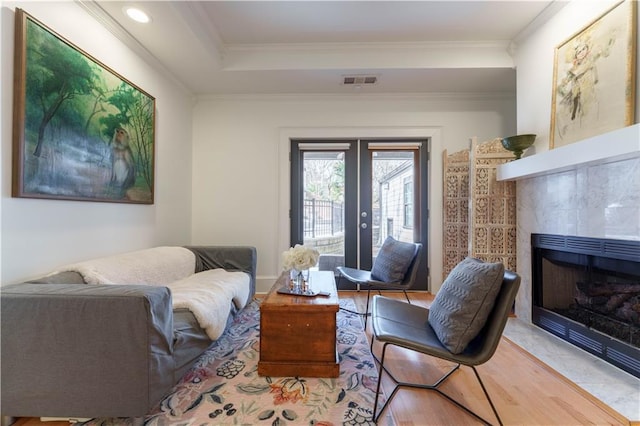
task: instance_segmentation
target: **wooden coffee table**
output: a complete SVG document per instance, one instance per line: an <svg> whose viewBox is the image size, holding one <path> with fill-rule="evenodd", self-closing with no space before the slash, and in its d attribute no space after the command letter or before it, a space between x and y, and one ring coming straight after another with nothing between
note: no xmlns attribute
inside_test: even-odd
<svg viewBox="0 0 640 426"><path fill-rule="evenodd" d="M287 377L339 377L339 365L336 348L336 315L339 309L339 301L333 271L310 271L310 290L327 292L330 296L317 296L311 297L295 295L280 294L276 291L288 282L288 274L283 274L276 282L260 306L260 357L258 365L258 374L264 376Z"/></svg>

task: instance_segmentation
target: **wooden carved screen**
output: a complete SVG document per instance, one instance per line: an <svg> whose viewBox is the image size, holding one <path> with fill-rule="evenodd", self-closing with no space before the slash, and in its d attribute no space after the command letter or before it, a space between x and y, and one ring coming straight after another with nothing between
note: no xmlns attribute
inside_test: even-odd
<svg viewBox="0 0 640 426"><path fill-rule="evenodd" d="M444 246L443 257L443 280L447 277L450 271L469 254L469 240L468 236L469 224L468 216L469 210L469 180L470 154L468 150L461 151L448 155L446 149L443 154L444 177L443 204L444 215L443 222L443 242Z"/></svg>
<svg viewBox="0 0 640 426"><path fill-rule="evenodd" d="M470 168L471 217L470 224L470 255L483 260L493 262L502 262L506 268L515 271L516 267L516 185L514 181L496 181L497 165L513 160L513 154L502 147L501 139L498 138L478 145L472 140Z"/></svg>
<svg viewBox="0 0 640 426"><path fill-rule="evenodd" d="M450 154L445 150L443 154L444 185L443 192L443 208L444 212L443 225L443 281L456 265L468 255L487 261L504 263L505 267L515 271L516 265L516 223L515 182L497 182L496 171L498 165L513 159L513 154L503 149L500 138L479 144L473 139L471 151L465 150Z"/></svg>

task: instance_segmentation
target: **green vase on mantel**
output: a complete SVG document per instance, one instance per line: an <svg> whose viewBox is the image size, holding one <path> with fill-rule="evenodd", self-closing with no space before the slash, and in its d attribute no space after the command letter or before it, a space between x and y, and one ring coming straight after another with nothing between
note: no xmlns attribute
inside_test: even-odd
<svg viewBox="0 0 640 426"><path fill-rule="evenodd" d="M533 134L524 134L520 135L510 136L502 139L502 144L504 148L508 150L513 152L515 156L515 160L520 159L524 151L533 145L537 135Z"/></svg>

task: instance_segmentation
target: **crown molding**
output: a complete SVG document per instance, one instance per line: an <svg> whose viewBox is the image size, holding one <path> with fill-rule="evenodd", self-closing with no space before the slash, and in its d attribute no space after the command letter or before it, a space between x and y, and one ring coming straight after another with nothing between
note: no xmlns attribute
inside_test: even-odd
<svg viewBox="0 0 640 426"><path fill-rule="evenodd" d="M567 0L554 0L540 13L536 17L533 21L529 24L513 38L512 43L514 45L513 49L525 39L527 38L545 24L562 9L571 2Z"/></svg>
<svg viewBox="0 0 640 426"><path fill-rule="evenodd" d="M274 94L202 94L194 96L195 102L206 101L226 100L237 101L285 101L308 100L330 100L343 101L366 100L414 100L423 101L436 100L440 101L449 100L496 100L515 99L517 93L513 92L458 93L450 92L418 92L414 93L359 93L355 94L335 93L314 93Z"/></svg>
<svg viewBox="0 0 640 426"><path fill-rule="evenodd" d="M507 49L511 40L504 40L502 41L478 41L470 42L466 41L462 42L451 41L441 42L380 42L364 43L360 42L326 43L276 43L254 44L227 44L223 47L226 52L283 51L343 51L366 50L391 50L395 49L402 50L433 50L440 49L444 50L451 49Z"/></svg>
<svg viewBox="0 0 640 426"><path fill-rule="evenodd" d="M230 71L281 70L312 69L324 70L331 69L397 69L464 68L514 68L514 59L509 53L509 43L404 43L400 45L392 43L361 44L322 44L316 45L298 44L231 47L226 50L223 59L223 70Z"/></svg>
<svg viewBox="0 0 640 426"><path fill-rule="evenodd" d="M131 34L114 19L97 3L93 0L74 0L74 2L82 8L100 24L105 28L143 60L181 89L184 93L191 94L191 91L163 65L161 61L147 49Z"/></svg>
<svg viewBox="0 0 640 426"><path fill-rule="evenodd" d="M218 32L205 17L206 11L200 2L171 0L170 3L173 9L179 13L199 40L203 40L207 44L211 46L215 49L215 56L219 66L223 55L227 48Z"/></svg>

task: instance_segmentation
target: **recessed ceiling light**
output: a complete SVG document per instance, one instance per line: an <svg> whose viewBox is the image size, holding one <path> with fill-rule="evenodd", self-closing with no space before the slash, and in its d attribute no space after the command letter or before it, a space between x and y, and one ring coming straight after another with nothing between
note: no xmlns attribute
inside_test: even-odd
<svg viewBox="0 0 640 426"><path fill-rule="evenodd" d="M148 14L141 10L141 9L133 7L125 7L124 10L125 14L131 19L137 22L142 23L148 23L152 20L151 19Z"/></svg>

